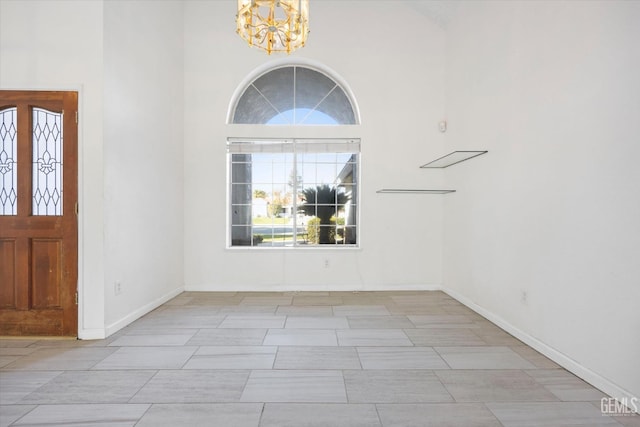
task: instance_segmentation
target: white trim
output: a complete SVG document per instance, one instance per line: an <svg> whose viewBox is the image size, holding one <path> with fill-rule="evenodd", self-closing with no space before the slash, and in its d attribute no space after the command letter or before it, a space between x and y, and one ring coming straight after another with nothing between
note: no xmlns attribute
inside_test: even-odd
<svg viewBox="0 0 640 427"><path fill-rule="evenodd" d="M441 290L458 301L518 339L593 386L608 395L615 398L619 401L630 401L638 396L636 396L593 371L582 365L567 355L553 348L534 337L514 326L500 317L490 312L454 290L442 287Z"/></svg>
<svg viewBox="0 0 640 427"><path fill-rule="evenodd" d="M294 58L281 58L262 64L247 75L235 89L229 102L226 121L227 124L232 124L232 119L235 107L239 99L252 82L262 75L272 70L289 66L299 66L309 68L319 72L336 82L346 94L353 108L356 121L355 125L361 125L361 119L360 110L355 96L349 85L340 75L330 68L320 62L301 57Z"/></svg>
<svg viewBox="0 0 640 427"><path fill-rule="evenodd" d="M85 217L84 213L85 209L84 186L85 181L84 172L84 115L84 95L83 84L78 91L78 107L77 140L78 144L77 149L77 200L78 206L77 223L78 227L77 246L77 259L78 263L77 278L78 310L78 339L100 339L105 337L103 328L101 331L101 338L88 338L93 336L93 334L84 329L85 295L85 281L84 277L85 249L84 245L85 233Z"/></svg>
<svg viewBox="0 0 640 427"><path fill-rule="evenodd" d="M121 319L111 324L106 326L105 332L106 338L123 328L175 297L184 292L184 287L180 287L176 289L130 313Z"/></svg>
<svg viewBox="0 0 640 427"><path fill-rule="evenodd" d="M98 340L105 339L106 337L105 329L81 329L78 333L78 339L83 340Z"/></svg>

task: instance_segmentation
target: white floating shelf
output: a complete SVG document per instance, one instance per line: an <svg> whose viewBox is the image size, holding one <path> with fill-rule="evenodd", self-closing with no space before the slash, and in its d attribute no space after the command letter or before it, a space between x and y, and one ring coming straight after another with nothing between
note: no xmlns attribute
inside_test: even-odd
<svg viewBox="0 0 640 427"><path fill-rule="evenodd" d="M454 151L446 155L421 166L419 168L445 168L481 155L487 153L487 151Z"/></svg>
<svg viewBox="0 0 640 427"><path fill-rule="evenodd" d="M444 190L422 189L381 189L376 192L379 193L386 193L409 194L445 194L454 192L457 190Z"/></svg>

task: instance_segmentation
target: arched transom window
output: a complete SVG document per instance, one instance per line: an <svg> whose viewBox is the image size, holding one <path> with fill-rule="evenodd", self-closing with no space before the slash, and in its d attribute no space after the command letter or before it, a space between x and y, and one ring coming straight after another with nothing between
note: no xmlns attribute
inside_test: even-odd
<svg viewBox="0 0 640 427"><path fill-rule="evenodd" d="M274 69L258 77L249 84L238 99L234 109L231 123L238 124L320 125L325 124L338 125L350 125L357 124L357 118L353 104L341 85L322 72L302 66L287 66Z"/></svg>
<svg viewBox="0 0 640 427"><path fill-rule="evenodd" d="M229 137L227 143L229 174L229 247L351 247L358 245L357 217L360 138L273 138L254 135L250 137ZM325 73L308 67L295 65L275 68L250 81L240 93L231 109L230 123L295 126L314 125L353 125L359 122L354 103L343 87Z"/></svg>

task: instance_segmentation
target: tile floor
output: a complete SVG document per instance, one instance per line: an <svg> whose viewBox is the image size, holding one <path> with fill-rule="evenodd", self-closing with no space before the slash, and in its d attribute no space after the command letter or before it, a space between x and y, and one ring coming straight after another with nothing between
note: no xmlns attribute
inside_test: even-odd
<svg viewBox="0 0 640 427"><path fill-rule="evenodd" d="M465 426L640 426L639 416L611 417L600 414L600 399L605 395L443 293L432 292L184 293L105 340L93 341L0 338L0 426L245 426L249 427L356 426Z"/></svg>

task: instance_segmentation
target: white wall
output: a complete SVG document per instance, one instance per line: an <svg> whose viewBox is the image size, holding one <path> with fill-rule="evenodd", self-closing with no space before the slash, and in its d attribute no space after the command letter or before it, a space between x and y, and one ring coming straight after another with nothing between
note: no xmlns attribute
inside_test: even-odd
<svg viewBox="0 0 640 427"><path fill-rule="evenodd" d="M640 309L640 262L640 169L637 162L640 157L640 86L638 76L640 65L640 2L609 1L603 2L466 2L458 7L459 14L447 30L447 114L450 125L445 144L452 149L487 149L490 153L446 170L447 183L459 190L445 201L444 285L456 296L529 341L590 382L616 397L640 396Z"/></svg>
<svg viewBox="0 0 640 427"><path fill-rule="evenodd" d="M182 2L84 1L34 1L24 2L0 0L0 87L4 89L37 89L76 90L80 92L79 153L80 231L79 254L79 337L84 338L100 338L120 328L183 288L183 127ZM115 296L114 281L122 281L122 294Z"/></svg>
<svg viewBox="0 0 640 427"><path fill-rule="evenodd" d="M74 90L79 92L79 203L80 207L79 222L79 329L80 337L99 337L104 335L104 273L103 250L103 136L102 132L103 96L103 45L103 10L101 1L14 1L0 0L0 89Z"/></svg>
<svg viewBox="0 0 640 427"><path fill-rule="evenodd" d="M311 32L307 46L291 55L290 60L319 63L334 71L348 83L361 108L362 125L349 130L350 136L362 137L361 199L360 238L361 248L356 250L226 250L226 138L230 136L253 136L264 130L225 124L229 102L238 85L257 68L273 61L282 61L286 56L267 56L264 52L248 47L234 32L235 3L188 1L185 11L185 277L187 289L214 290L259 290L292 289L296 290L421 288L441 284L442 277L442 198L438 196L401 196L376 194L376 190L385 187L414 188L440 184L441 175L418 169L419 165L442 154L442 137L436 128L443 114L444 96L444 31L406 5L385 1L369 2L364 18L360 2L334 1L313 2L311 12ZM374 23L388 24L390 14L404 24L415 22L398 32L390 28L376 29ZM295 135L309 134L308 129L297 129ZM277 129L271 132L272 137L287 130ZM330 268L324 268L324 259L329 259ZM331 134L331 130L322 129L323 135Z"/></svg>
<svg viewBox="0 0 640 427"><path fill-rule="evenodd" d="M180 1L106 1L104 9L104 90L105 256L105 323L108 334L122 327L168 298L180 292L183 286L183 61L182 5ZM120 282L121 293L115 291L115 282Z"/></svg>

